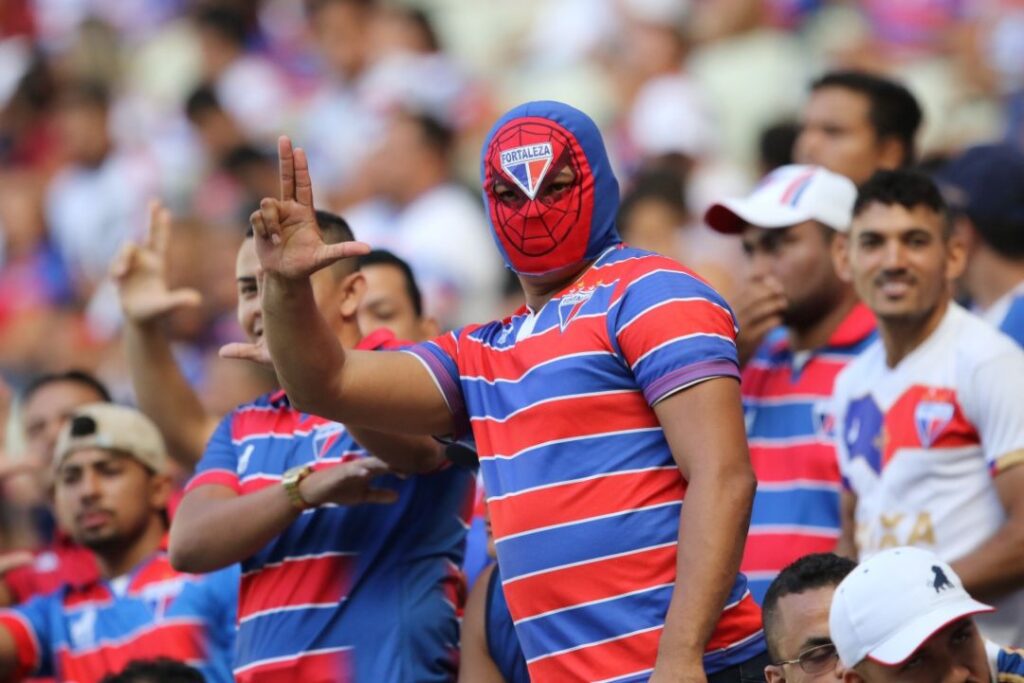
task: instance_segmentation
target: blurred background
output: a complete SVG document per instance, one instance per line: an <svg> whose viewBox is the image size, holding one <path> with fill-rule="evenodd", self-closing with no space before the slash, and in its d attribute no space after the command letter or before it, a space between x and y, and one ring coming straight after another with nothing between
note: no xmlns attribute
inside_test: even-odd
<svg viewBox="0 0 1024 683"><path fill-rule="evenodd" d="M710 232L699 220L706 205L724 195L744 192L767 170L788 161L809 81L830 68L855 67L887 74L907 83L926 110L921 152L933 161L978 140L1009 139L1024 145L1024 0L393 0L0 0L0 375L14 391L35 373L77 367L95 372L120 400L132 400L119 339L120 312L107 270L121 243L145 233L150 198L160 197L176 216L170 266L172 285L197 287L205 296L202 307L176 313L166 332L209 410L219 415L258 392L246 363L218 360L217 347L242 336L235 320L234 257L257 199L277 192L275 140L283 132L308 150L318 205L345 214L359 238L408 258L422 283L429 311L447 327L504 314L517 304L518 289L502 270L482 212L477 175L479 144L501 111L526 99L558 98L591 113L602 128L626 196L619 224L628 242L673 256L702 273L729 296L740 266L739 244Z"/></svg>

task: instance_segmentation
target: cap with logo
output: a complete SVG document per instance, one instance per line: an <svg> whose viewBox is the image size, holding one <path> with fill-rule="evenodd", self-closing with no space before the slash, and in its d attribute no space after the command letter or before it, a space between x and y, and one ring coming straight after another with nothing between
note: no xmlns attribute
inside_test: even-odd
<svg viewBox="0 0 1024 683"><path fill-rule="evenodd" d="M77 451L93 448L118 451L130 455L154 472L164 472L167 465L166 449L158 428L141 412L127 407L109 403L94 403L76 409L62 429L58 438L53 465L57 469L67 457Z"/></svg>
<svg viewBox="0 0 1024 683"><path fill-rule="evenodd" d="M748 224L762 228L782 228L813 220L841 232L848 230L858 189L850 179L817 166L803 165L787 165L774 170L764 178L749 196L721 201L710 206L705 215L705 222L716 231L728 234L740 233Z"/></svg>
<svg viewBox="0 0 1024 683"><path fill-rule="evenodd" d="M919 548L903 547L883 551L863 562L838 585L832 600L829 619L831 637L845 666L853 666L868 658L887 666L895 666L905 661L933 635L946 626L966 616L993 611L992 607L972 599L951 567L929 551Z"/></svg>

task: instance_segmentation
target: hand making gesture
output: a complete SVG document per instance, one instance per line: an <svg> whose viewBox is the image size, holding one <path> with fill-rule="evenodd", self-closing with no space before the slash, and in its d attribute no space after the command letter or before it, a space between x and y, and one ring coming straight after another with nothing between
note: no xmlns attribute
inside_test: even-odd
<svg viewBox="0 0 1024 683"><path fill-rule="evenodd" d="M370 249L368 245L358 242L325 243L316 222L311 181L305 152L300 148L293 149L289 138L283 135L278 142L281 194L281 199L264 198L250 218L253 227L258 257L265 275L290 280L307 279L311 274L339 260L368 253Z"/></svg>
<svg viewBox="0 0 1024 683"><path fill-rule="evenodd" d="M150 203L150 223L146 239L142 244L126 243L112 264L111 275L117 287L123 313L128 320L139 325L152 322L180 307L200 305L202 296L194 289L169 289L167 278L167 251L171 233L171 213L156 200Z"/></svg>

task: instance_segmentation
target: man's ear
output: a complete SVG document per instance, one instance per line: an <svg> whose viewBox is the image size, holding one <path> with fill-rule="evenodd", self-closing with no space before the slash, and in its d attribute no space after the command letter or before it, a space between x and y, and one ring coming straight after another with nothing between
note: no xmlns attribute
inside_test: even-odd
<svg viewBox="0 0 1024 683"><path fill-rule="evenodd" d="M425 316L421 320L420 324L424 337L428 340L440 336L441 332L441 327L437 320L433 317Z"/></svg>
<svg viewBox="0 0 1024 683"><path fill-rule="evenodd" d="M849 233L836 233L830 243L830 252L834 269L839 279L848 284L852 283L852 275L849 265Z"/></svg>
<svg viewBox="0 0 1024 683"><path fill-rule="evenodd" d="M764 675L767 683L785 683L785 678L783 666L773 665L767 665L764 670Z"/></svg>
<svg viewBox="0 0 1024 683"><path fill-rule="evenodd" d="M879 158L877 167L881 169L892 170L898 169L905 165L904 161L907 151L905 147L904 142L897 137L891 135L878 140Z"/></svg>
<svg viewBox="0 0 1024 683"><path fill-rule="evenodd" d="M341 294L338 306L340 315L345 319L354 319L366 290L366 280L362 273L358 271L347 276L343 281L340 288Z"/></svg>
<svg viewBox="0 0 1024 683"><path fill-rule="evenodd" d="M149 483L149 494L151 508L163 510L167 508L173 493L173 483L171 477L166 474L152 474Z"/></svg>

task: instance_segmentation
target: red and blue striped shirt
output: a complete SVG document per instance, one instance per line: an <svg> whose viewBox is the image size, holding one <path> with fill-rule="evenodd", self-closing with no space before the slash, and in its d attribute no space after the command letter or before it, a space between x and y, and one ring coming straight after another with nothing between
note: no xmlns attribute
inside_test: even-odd
<svg viewBox="0 0 1024 683"><path fill-rule="evenodd" d="M399 501L392 505L324 506L306 511L277 538L242 563L235 676L240 683L257 683L295 680L303 683L445 681L455 678L459 617L466 589L460 568L474 492L474 473L452 465L429 475L405 478L389 475L381 478L378 485L399 491ZM221 484L244 495L279 484L284 471L308 463L318 470L368 455L341 424L293 410L283 392L276 392L234 410L218 427L188 488ZM389 346L391 333L376 333L364 339L359 349Z"/></svg>
<svg viewBox="0 0 1024 683"><path fill-rule="evenodd" d="M873 314L862 304L856 305L837 328L824 347L804 353L795 353L790 347L786 331L782 327L770 334L743 371L742 388L750 454L758 483L742 567L749 580L751 591L759 603L779 570L808 553L833 551L839 534L841 477L833 440L834 428L830 406L835 375L875 339Z"/></svg>
<svg viewBox="0 0 1024 683"><path fill-rule="evenodd" d="M711 377L737 377L734 319L725 301L704 282L675 262L652 253L621 246L609 249L573 284L534 313L524 308L506 320L467 327L411 349L432 373L460 426L471 430L479 453L504 591L533 681L593 680L640 681L651 674L675 580L679 518L687 488L652 406L674 392ZM723 669L763 651L759 610L747 591L745 578L738 574L704 660L708 673Z"/></svg>
<svg viewBox="0 0 1024 683"><path fill-rule="evenodd" d="M120 672L131 661L165 657L197 666L209 683L231 683L231 654L234 642L236 602L239 574L236 565L204 576L187 575L173 570L163 549L123 578L112 580L95 579L66 584L51 594L36 597L19 606L0 611L0 627L6 628L14 639L18 658L15 681L29 675L47 676L78 683L96 683L107 675Z"/></svg>

